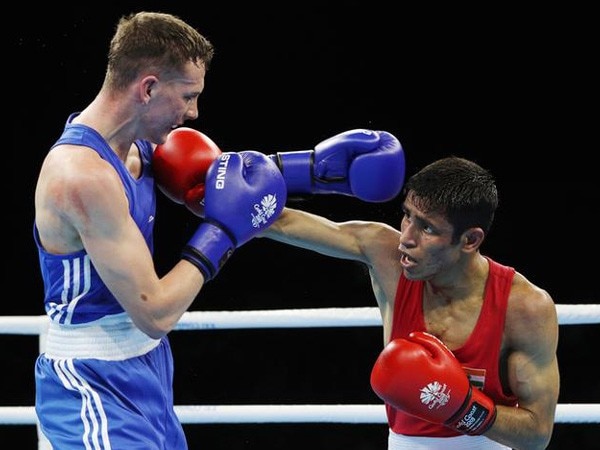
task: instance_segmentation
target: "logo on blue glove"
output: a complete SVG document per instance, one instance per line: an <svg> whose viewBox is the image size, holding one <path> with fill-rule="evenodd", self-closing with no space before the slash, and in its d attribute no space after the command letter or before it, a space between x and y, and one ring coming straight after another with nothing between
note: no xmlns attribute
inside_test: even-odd
<svg viewBox="0 0 600 450"><path fill-rule="evenodd" d="M225 185L225 179L228 163L230 158L230 154L222 154L219 158L218 163L216 179L215 184L215 189L224 189Z"/></svg>
<svg viewBox="0 0 600 450"><path fill-rule="evenodd" d="M267 194L261 200L260 204L255 204L254 207L256 214L251 214L252 218L252 224L254 228L260 228L261 226L270 225L269 220L271 217L275 215L277 208L277 199L275 194Z"/></svg>

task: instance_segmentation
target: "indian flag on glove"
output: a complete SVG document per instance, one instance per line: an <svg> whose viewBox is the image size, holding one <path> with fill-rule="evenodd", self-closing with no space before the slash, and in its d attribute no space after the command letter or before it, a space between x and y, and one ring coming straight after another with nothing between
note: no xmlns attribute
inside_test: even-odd
<svg viewBox="0 0 600 450"><path fill-rule="evenodd" d="M482 390L485 384L485 380L486 370L484 369L480 369L465 367L463 368L469 380L471 385Z"/></svg>

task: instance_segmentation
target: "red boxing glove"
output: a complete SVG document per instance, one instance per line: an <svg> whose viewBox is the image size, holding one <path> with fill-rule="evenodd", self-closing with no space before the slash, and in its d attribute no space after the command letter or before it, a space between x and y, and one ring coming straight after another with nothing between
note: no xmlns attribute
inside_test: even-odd
<svg viewBox="0 0 600 450"><path fill-rule="evenodd" d="M472 387L462 367L451 351L439 339L425 332L412 332L407 339L400 338L392 341L385 347L374 364L371 375L371 385L376 394L385 402L397 409L427 421L444 425L464 434L479 435L485 432L493 424L496 417L496 407L493 401L478 389Z"/></svg>
<svg viewBox="0 0 600 450"><path fill-rule="evenodd" d="M203 217L204 213L205 177L210 165L221 155L221 151L215 143L204 134L192 128L180 127L170 132L165 143L158 145L154 151L152 163L155 179L159 188L168 198L177 203L183 204L196 215Z"/></svg>

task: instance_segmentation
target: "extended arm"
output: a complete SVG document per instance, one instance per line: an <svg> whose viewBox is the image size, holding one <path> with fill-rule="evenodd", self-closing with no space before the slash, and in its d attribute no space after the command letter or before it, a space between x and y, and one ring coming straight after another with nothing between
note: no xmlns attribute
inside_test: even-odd
<svg viewBox="0 0 600 450"><path fill-rule="evenodd" d="M390 249L395 249L399 235L398 231L384 223L354 220L342 222L335 222L321 216L308 212L286 207L274 224L260 233L257 237L266 237L287 244L321 253L328 256L362 262L371 266L378 256L390 257Z"/></svg>
<svg viewBox="0 0 600 450"><path fill-rule="evenodd" d="M281 152L269 156L277 164L283 175L290 196L297 194L337 194L351 196L370 202L383 202L393 199L402 189L405 173L405 161L403 148L398 139L389 132L363 129L354 129L336 135L319 143L312 150ZM392 245L396 246L397 232L385 224L355 220L343 222L334 222L323 217L297 210L286 208L276 223L260 235L285 243L311 250L333 257L355 260L369 264L380 251L377 243L383 240L382 236L392 236Z"/></svg>
<svg viewBox="0 0 600 450"><path fill-rule="evenodd" d="M269 238L284 243L321 253L328 256L357 260L363 260L360 240L361 226L362 222L346 222L342 223L334 222L324 217L307 212L286 207L277 221L270 227L262 232L259 236Z"/></svg>

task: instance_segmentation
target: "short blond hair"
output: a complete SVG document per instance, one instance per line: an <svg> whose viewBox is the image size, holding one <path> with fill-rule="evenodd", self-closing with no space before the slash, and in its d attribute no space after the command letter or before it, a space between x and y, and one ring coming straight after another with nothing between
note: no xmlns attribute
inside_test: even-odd
<svg viewBox="0 0 600 450"><path fill-rule="evenodd" d="M185 64L191 61L197 65L203 64L207 71L214 54L214 48L211 42L193 27L176 16L165 13L143 11L127 15L120 18L110 44L107 69L104 84L112 89L118 90L123 89L128 85L144 70L151 68L160 72L173 71L182 71Z"/></svg>

